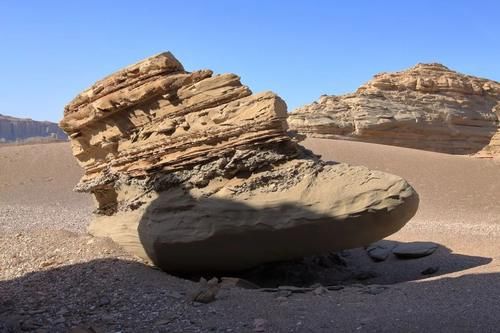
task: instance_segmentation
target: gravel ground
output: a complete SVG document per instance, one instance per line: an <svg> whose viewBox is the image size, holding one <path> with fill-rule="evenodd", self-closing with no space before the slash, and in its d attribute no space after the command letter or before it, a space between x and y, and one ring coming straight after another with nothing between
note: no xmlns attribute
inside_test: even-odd
<svg viewBox="0 0 500 333"><path fill-rule="evenodd" d="M418 169L419 192L423 193L420 216L435 217L427 222L425 218L417 219L415 225L392 236L392 240L399 242L426 240L440 243L439 249L431 256L413 260L402 260L392 257L381 263L372 262L363 249L350 250L341 255L347 267L334 266L318 272L337 280L337 287L330 290L319 288L292 290L285 288L276 292L222 287L213 303L205 304L193 302L191 297L199 288L197 283L161 272L125 253L109 240L91 237L84 232L93 205L87 196L70 192L82 172L72 159L66 143L0 148L0 332L255 332L499 332L500 294L500 248L492 202L499 187L489 186L484 192L490 197L477 201L476 213L468 209L467 220L445 219L447 208L454 217L453 205L443 205L441 210L428 206L443 198L432 199L430 189L439 187L439 180L430 177L449 165L440 154L425 153L375 146L356 145L347 147L350 155L356 156L357 163L370 164L372 151L379 148L380 156L391 154L392 162L382 166L396 173L405 166L408 157L429 163L430 182L427 186ZM420 273L430 267L438 267L438 271L428 277ZM491 172L495 177L495 170L481 167L480 177ZM341 144L326 142L341 152L347 148ZM470 232L464 234L462 225L473 226L478 224L482 226L469 228ZM497 178L479 182L496 184ZM330 146L319 146L317 150L329 150ZM486 224L496 232L487 234ZM457 167L457 160L453 158L453 168ZM32 163L42 156L42 162ZM302 267L295 265L292 270Z"/></svg>
<svg viewBox="0 0 500 333"><path fill-rule="evenodd" d="M23 205L0 205L0 230L7 232L13 232L40 229L55 228L62 230L84 233L92 211L92 207L77 207L70 208L60 205L35 205L31 206Z"/></svg>
<svg viewBox="0 0 500 333"><path fill-rule="evenodd" d="M485 286L498 284L498 273L462 276L386 285L352 283L339 290L327 291L317 294L312 292L296 293L284 292L276 293L239 289L222 289L214 302L209 304L193 303L190 296L196 289L196 283L169 275L154 269L127 255L107 240L74 233L54 230L3 235L0 239L0 261L3 267L0 277L0 332L69 332L72 327L74 332L343 332L361 331L374 332L468 332L472 331L497 332L497 317L500 301L500 295L489 290Z"/></svg>

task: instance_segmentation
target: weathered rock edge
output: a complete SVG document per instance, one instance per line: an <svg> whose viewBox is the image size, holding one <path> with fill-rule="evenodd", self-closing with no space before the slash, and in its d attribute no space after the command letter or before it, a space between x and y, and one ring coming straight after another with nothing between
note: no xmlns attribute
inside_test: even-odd
<svg viewBox="0 0 500 333"><path fill-rule="evenodd" d="M394 73L380 73L353 93L340 96L322 96L318 101L300 108L291 113L288 120L291 130L305 136L321 138L332 138L353 140L406 147L453 154L472 154L478 157L500 157L500 83L495 81L462 74L451 70L440 64L419 64L407 70Z"/></svg>
<svg viewBox="0 0 500 333"><path fill-rule="evenodd" d="M88 232L98 236L108 236L130 252L147 259L165 270L181 272L198 271L225 271L245 269L259 264L366 245L396 232L415 214L418 206L418 195L408 183L399 177L365 168L324 162L286 136L286 104L272 92L254 94L233 74L213 75L209 69L188 73L171 53L163 53L141 61L105 78L83 92L67 105L60 125L69 134L74 155L86 171L75 190L93 193L98 206Z"/></svg>

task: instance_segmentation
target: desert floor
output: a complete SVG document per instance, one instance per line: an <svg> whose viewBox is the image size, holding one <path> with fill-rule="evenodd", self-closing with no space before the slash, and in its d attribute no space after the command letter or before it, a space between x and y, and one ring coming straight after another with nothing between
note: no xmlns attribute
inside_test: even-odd
<svg viewBox="0 0 500 333"><path fill-rule="evenodd" d="M340 255L348 266L327 270L333 275L338 275L340 288L319 294L311 292L292 293L284 292L277 293L235 288L221 290L216 301L209 304L192 303L189 296L196 288L196 283L157 270L128 255L108 240L94 238L84 233L93 205L89 195L71 192L82 172L71 155L69 144L63 143L0 147L0 332L34 331L39 332L66 332L73 326L77 332L500 332L500 166L499 162L370 144L331 140L309 139L302 143L328 160L358 164L404 176L416 189L421 199L418 213L403 229L388 239L396 242L431 241L441 245L431 256L412 260L400 260L392 257L381 263L373 262L362 248L345 251ZM433 275L425 276L420 273L430 267L439 268Z"/></svg>

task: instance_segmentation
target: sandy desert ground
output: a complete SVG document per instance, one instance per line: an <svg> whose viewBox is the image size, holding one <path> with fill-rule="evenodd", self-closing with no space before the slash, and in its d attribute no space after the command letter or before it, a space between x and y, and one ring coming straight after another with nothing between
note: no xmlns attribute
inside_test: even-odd
<svg viewBox="0 0 500 333"><path fill-rule="evenodd" d="M500 332L500 204L500 166L498 162L371 144L330 140L308 139L303 144L328 160L359 164L400 175L407 179L419 192L421 201L418 213L401 231L388 238L394 242L431 241L441 245L432 256L411 260L399 260L393 257L381 263L372 262L362 248L346 251L340 255L347 264L345 269L333 268L327 272L338 277L340 287L323 293L304 292L291 294L286 291L275 293L234 288L221 290L215 302L201 305L190 301L189 296L196 287L196 283L161 272L128 255L108 240L94 238L84 233L92 210L91 196L71 192L81 173L66 143L0 147L0 332L32 331L37 332L66 332L73 326L75 332ZM437 272L428 277L420 273L430 267L438 268Z"/></svg>

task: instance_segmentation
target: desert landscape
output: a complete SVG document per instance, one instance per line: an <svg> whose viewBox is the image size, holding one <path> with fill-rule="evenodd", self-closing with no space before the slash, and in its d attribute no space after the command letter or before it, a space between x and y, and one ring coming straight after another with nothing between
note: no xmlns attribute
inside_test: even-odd
<svg viewBox="0 0 500 333"><path fill-rule="evenodd" d="M275 1L105 1L0 1L0 212L0 333L411 333L500 333L500 19L500 1L465 1Z"/></svg>
<svg viewBox="0 0 500 333"><path fill-rule="evenodd" d="M0 146L0 332L237 332L498 332L500 272L499 258L500 208L495 199L500 193L500 163L491 152L482 158L355 141L288 135L286 104L274 92L254 93L233 74L214 75L210 70L187 72L171 53L161 53L118 71L91 86L66 106L61 125L72 142Z"/></svg>
<svg viewBox="0 0 500 333"><path fill-rule="evenodd" d="M421 201L417 215L400 231L387 239L397 242L430 241L440 244L435 253L426 257L407 261L391 257L380 263L373 262L363 249L353 249L341 254L347 265L329 269L333 277L340 281L338 290L330 290L318 295L310 291L291 294L234 288L221 290L215 302L197 307L188 297L198 288L196 282L173 276L151 268L137 258L126 253L108 240L89 236L85 231L93 209L89 196L71 192L81 175L81 169L74 160L68 143L62 143L0 148L2 159L1 186L1 279L0 286L2 331L66 332L72 327L81 327L76 332L125 332L149 331L156 332L254 332L291 332L368 331L373 332L470 331L495 332L498 328L500 270L498 245L500 240L499 207L494 199L500 192L499 181L500 166L493 161L365 143L309 138L304 144L328 159L362 165L402 175L412 183L420 194ZM428 276L420 273L431 267L438 267L438 271ZM467 170L463 177L454 177L452 171L461 173ZM367 272L369 279L356 280Z"/></svg>

